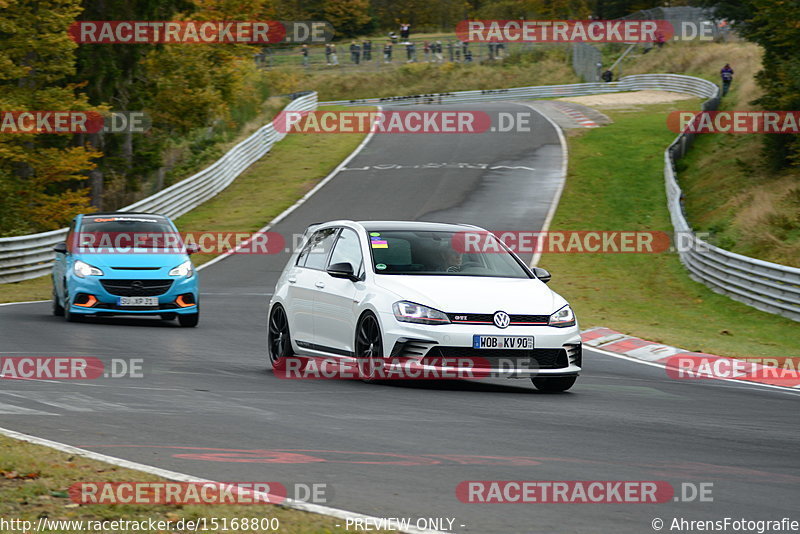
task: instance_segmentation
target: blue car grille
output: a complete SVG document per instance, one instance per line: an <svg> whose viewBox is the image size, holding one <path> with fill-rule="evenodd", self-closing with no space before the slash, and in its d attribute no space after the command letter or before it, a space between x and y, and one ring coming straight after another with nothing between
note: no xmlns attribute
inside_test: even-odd
<svg viewBox="0 0 800 534"><path fill-rule="evenodd" d="M100 281L106 291L112 295L123 296L157 296L165 294L170 288L173 282L171 279L154 279L146 280L124 279L102 279Z"/></svg>

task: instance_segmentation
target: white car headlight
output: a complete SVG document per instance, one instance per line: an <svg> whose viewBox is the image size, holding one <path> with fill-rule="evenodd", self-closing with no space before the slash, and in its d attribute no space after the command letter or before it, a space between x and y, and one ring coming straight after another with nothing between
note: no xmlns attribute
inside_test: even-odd
<svg viewBox="0 0 800 534"><path fill-rule="evenodd" d="M185 276L187 279L193 275L193 267L191 262L192 261L188 260L183 263L175 267L169 271L169 275L174 276Z"/></svg>
<svg viewBox="0 0 800 534"><path fill-rule="evenodd" d="M407 301L401 301L393 303L393 311L397 321L424 324L448 324L450 321L446 314L438 310Z"/></svg>
<svg viewBox="0 0 800 534"><path fill-rule="evenodd" d="M81 278L88 276L100 276L104 275L103 271L98 268L88 264L80 260L76 260L73 265L73 273L77 276Z"/></svg>
<svg viewBox="0 0 800 534"><path fill-rule="evenodd" d="M565 327L574 326L576 322L574 313L569 305L568 304L550 316L548 324L549 326L560 327Z"/></svg>

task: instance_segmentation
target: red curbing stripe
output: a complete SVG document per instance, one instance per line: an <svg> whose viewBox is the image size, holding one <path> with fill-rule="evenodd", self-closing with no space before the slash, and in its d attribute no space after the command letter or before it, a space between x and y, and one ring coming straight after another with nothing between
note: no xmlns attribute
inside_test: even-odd
<svg viewBox="0 0 800 534"><path fill-rule="evenodd" d="M741 359L732 358L699 352L692 352L626 335L604 327L596 327L582 333L582 340L586 345L639 360L663 365L668 375L673 378L695 380L703 379L708 380L723 379L794 388L800 387L800 369L789 369L761 364Z"/></svg>

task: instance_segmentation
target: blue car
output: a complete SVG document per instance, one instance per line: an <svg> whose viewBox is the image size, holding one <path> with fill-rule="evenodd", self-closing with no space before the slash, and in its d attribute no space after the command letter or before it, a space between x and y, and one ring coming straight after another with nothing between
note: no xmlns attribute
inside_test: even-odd
<svg viewBox="0 0 800 534"><path fill-rule="evenodd" d="M196 250L184 245L171 219L159 214L115 212L77 215L72 221L66 241L53 247L56 254L53 270L53 314L72 322L88 316L129 315L155 315L164 320L178 319L180 326L195 327L199 320L198 275L188 255Z"/></svg>

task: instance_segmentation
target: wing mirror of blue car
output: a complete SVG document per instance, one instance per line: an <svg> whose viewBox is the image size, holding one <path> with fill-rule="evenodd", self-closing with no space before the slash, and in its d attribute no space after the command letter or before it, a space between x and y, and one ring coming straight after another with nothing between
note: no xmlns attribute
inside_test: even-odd
<svg viewBox="0 0 800 534"><path fill-rule="evenodd" d="M335 278L342 278L350 280L355 282L359 278L355 276L353 266L349 263L343 262L339 263L331 264L327 269L327 273L331 276Z"/></svg>
<svg viewBox="0 0 800 534"><path fill-rule="evenodd" d="M534 275L544 283L548 283L551 279L551 273L545 269L537 267L534 267L533 270Z"/></svg>
<svg viewBox="0 0 800 534"><path fill-rule="evenodd" d="M66 242L61 242L56 244L53 248L53 250L57 253L65 254L67 253L67 249Z"/></svg>
<svg viewBox="0 0 800 534"><path fill-rule="evenodd" d="M190 255L198 253L200 250L199 246L195 243L190 243L185 245L185 249L187 254Z"/></svg>

